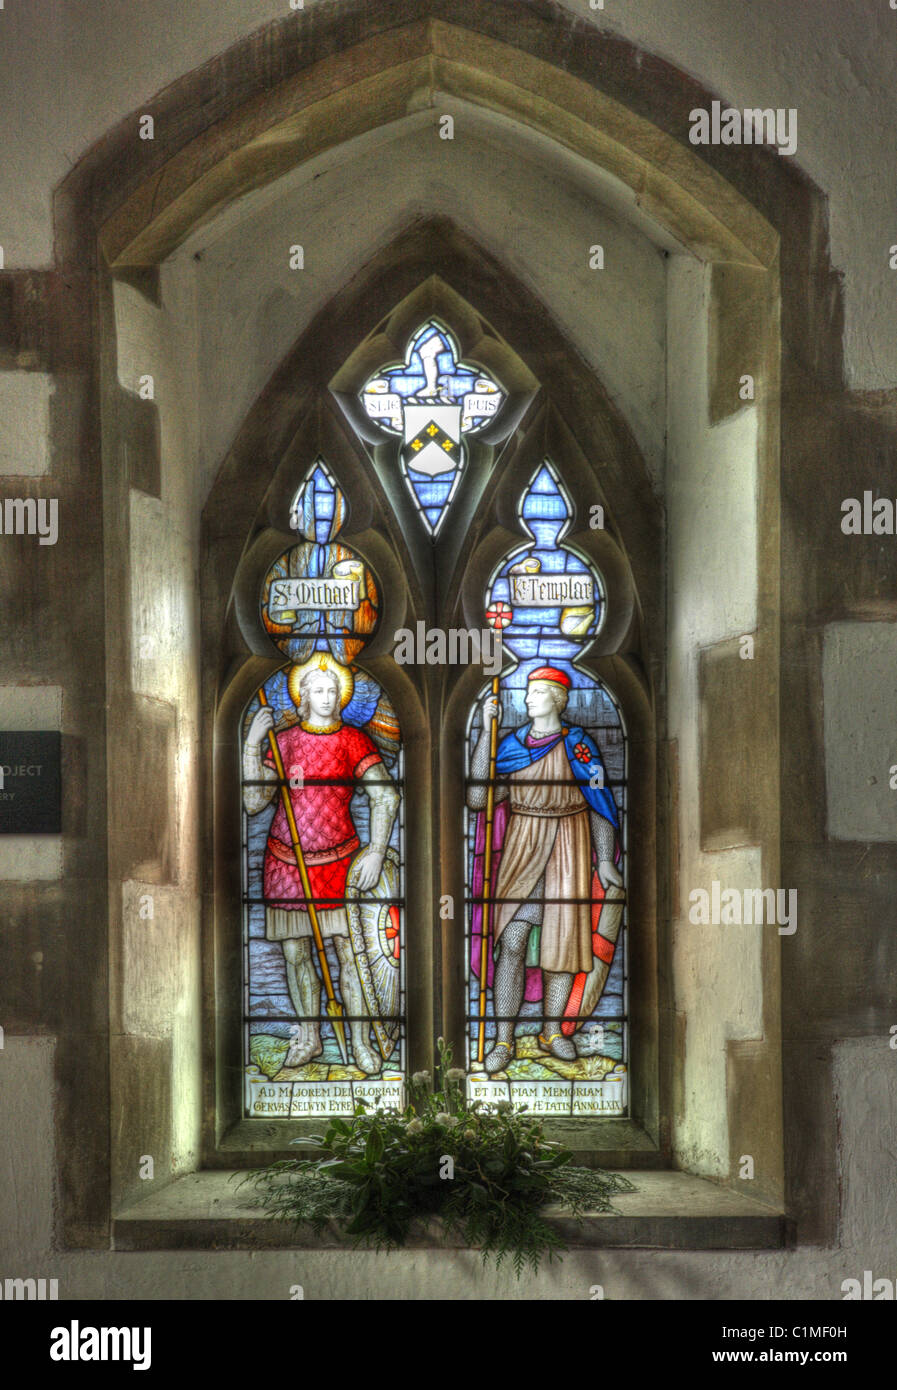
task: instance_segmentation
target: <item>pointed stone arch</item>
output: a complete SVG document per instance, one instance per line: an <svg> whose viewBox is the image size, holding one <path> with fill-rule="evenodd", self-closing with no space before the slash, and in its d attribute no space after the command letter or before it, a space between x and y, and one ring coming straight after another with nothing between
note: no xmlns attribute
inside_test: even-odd
<svg viewBox="0 0 897 1390"><path fill-rule="evenodd" d="M543 303L447 218L420 219L370 261L309 324L253 404L207 498L202 520L202 601L204 726L213 731L212 786L203 833L217 848L209 868L207 939L214 941L218 995L207 1024L216 1033L218 1071L233 1076L239 985L232 942L239 928L234 763L237 714L260 679L280 665L258 633L256 593L265 566L288 541L283 520L299 477L319 452L346 494L350 513L342 534L376 569L385 601L381 627L361 662L392 696L406 736L408 818L417 828L409 858L408 911L414 921L430 920L432 903L446 893L463 900L463 873L455 829L459 787L451 749L466 719L465 699L476 670L396 667L389 656L393 631L421 619L431 626L479 626L477 590L484 557L517 541L516 497L527 469L547 451L558 459L579 500L578 540L609 576L613 617L588 663L598 676L620 677L623 705L639 746L631 776L643 811L637 818L643 845L636 899L652 926L640 939L636 960L642 1045L637 1048L636 1123L616 1125L612 1150L618 1159L634 1147L642 1161L662 1160L657 1117L666 1104L659 1091L655 849L656 821L656 695L644 674L662 661L664 620L659 545L663 522L644 462L627 423L596 376L571 351ZM487 447L462 486L444 536L432 543L407 504L389 444L374 447L371 465L349 424L366 433L356 394L373 370L403 351L408 335L428 316L446 320L462 350L496 372L510 393L511 437L499 447ZM426 1057L431 1044L425 1021L435 1008L438 1030L453 1036L463 1031L461 958L441 923L415 940L418 1009L411 1017L411 1043ZM250 1140L233 1083L219 1082L215 1127L206 1132L207 1151L212 1158L222 1137L235 1162ZM599 494L608 511L607 529L588 531L588 501ZM593 1153L596 1140L587 1123L574 1140ZM435 723L439 730L438 776L430 778ZM445 569L448 582L437 590L433 578Z"/></svg>
<svg viewBox="0 0 897 1390"><path fill-rule="evenodd" d="M828 259L824 199L798 168L767 150L692 149L687 143L688 112L715 95L669 65L534 0L386 0L375 8L354 0L270 25L166 90L154 103L157 140L138 147L132 116L98 141L56 191L56 270L81 293L77 321L57 322L59 359L82 373L85 405L102 405L102 426L85 428L81 452L104 511L106 681L112 696L106 707L107 826L110 882L128 878L115 832L129 788L116 783L121 729L141 721L150 743L156 727L129 697L129 603L132 572L128 487L158 492L151 412L126 399L115 381L111 294L112 277L157 295L159 265L188 232L251 189L382 120L399 120L443 93L475 112L538 132L562 161L584 159L606 188L622 189L632 223L663 225L695 256L714 264L709 321L710 412L714 424L732 415L731 379L748 327L764 390L761 408L759 531L763 553L757 632L776 655L781 635L803 651L804 637L783 593L779 549L779 508L782 487L799 496L804 420L791 395L797 386L827 389L841 385L840 290ZM764 953L763 1045L751 1038L729 1046L729 1139L733 1156L743 1149L745 1127L771 1136L764 1194L776 1201L781 1193L781 1107L777 1099L779 954ZM779 666L759 671L750 706L773 732L758 769L768 881L781 881L781 815L803 815L799 778L779 792L779 712L797 758L809 756L809 744L796 722L800 699L780 697ZM140 1057L116 1058L116 1095L129 1096L147 1065L158 1068L160 1106L172 1102L165 1047L147 1047ZM738 658L721 651L701 657L702 680L736 707ZM732 783L702 814L728 843L746 792ZM214 498L223 515L215 551L201 550L203 565L227 561L233 574L247 535L226 533L226 485ZM268 425L256 419L257 439L282 458L290 416L274 393ZM67 1212L102 1213L104 1199L95 1182L87 1203L80 1197L72 1158L63 1191ZM154 794L148 799L149 839L165 854L163 823L176 812ZM113 966L122 932L122 905L109 893L108 914ZM636 523L625 536L628 559L650 572L650 546L640 556ZM117 1151L115 1192L137 1191ZM782 678L794 698L804 693L799 661ZM675 749L659 771L678 787ZM801 589L796 560L787 570L790 599ZM214 1086L203 1104L206 1126L214 1130ZM646 672L633 662L623 671L642 690ZM569 391L571 408L587 415L588 396ZM726 764L710 760L702 769L723 783ZM324 392L308 406L327 415L333 400ZM737 716L734 731L742 736L758 719ZM783 396L779 397L779 348L784 348ZM637 468L631 480L637 498L643 483ZM201 786L209 797L211 781L206 767ZM663 675L651 657L647 676ZM687 1108L683 1081L677 1111ZM671 794L670 825L679 812ZM676 1038L685 1047L685 1020Z"/></svg>
<svg viewBox="0 0 897 1390"><path fill-rule="evenodd" d="M627 189L636 204L702 258L765 268L776 258L777 235L767 220L680 138L667 134L613 95L607 58L635 55L632 47L581 27L576 51L561 65L557 60L558 23L529 11L521 25L519 8L503 0L493 0L485 23L482 8L468 0L449 5L432 0L409 4L389 0L374 13L347 5L341 14L292 16L269 30L271 48L263 55L255 44L257 82L234 87L223 102L219 88L215 122L200 127L199 112L178 109L177 147L150 151L144 173L131 160L124 199L102 217L100 244L111 268L158 265L194 229L237 199L330 148L433 102L437 92L538 130L563 149L584 158ZM270 52L294 36L306 39L301 53L285 54L274 72Z"/></svg>

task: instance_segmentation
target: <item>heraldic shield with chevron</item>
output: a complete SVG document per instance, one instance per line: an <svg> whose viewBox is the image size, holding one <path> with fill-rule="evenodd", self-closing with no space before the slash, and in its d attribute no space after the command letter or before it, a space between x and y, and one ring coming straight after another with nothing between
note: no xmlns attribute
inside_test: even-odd
<svg viewBox="0 0 897 1390"><path fill-rule="evenodd" d="M371 422L386 435L401 436L399 463L419 515L432 536L436 536L457 491L468 454L463 437L476 434L496 419L507 396L495 380L480 367L459 361L459 350L449 330L431 320L419 328L408 345L404 362L385 367L368 380L361 393L361 402Z"/></svg>
<svg viewBox="0 0 897 1390"><path fill-rule="evenodd" d="M462 460L461 431L461 405L428 404L405 405L404 416L404 429L405 445L402 458L409 469L432 478L454 470Z"/></svg>

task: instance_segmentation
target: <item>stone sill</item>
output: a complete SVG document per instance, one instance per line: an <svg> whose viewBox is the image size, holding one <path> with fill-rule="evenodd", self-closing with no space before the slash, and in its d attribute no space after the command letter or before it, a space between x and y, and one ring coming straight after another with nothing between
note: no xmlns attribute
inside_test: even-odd
<svg viewBox="0 0 897 1390"><path fill-rule="evenodd" d="M786 1242L785 1214L757 1200L693 1175L674 1171L630 1171L626 1173L639 1190L614 1194L617 1212L586 1215L583 1225L562 1214L550 1216L570 1248L637 1248L693 1250L782 1248ZM353 1243L334 1226L319 1235L271 1219L248 1205L250 1187L238 1190L229 1172L210 1170L183 1176L122 1210L113 1220L113 1248L120 1251L174 1250L351 1249ZM436 1223L424 1224L408 1240L408 1248L459 1248L460 1242L442 1242Z"/></svg>
<svg viewBox="0 0 897 1390"><path fill-rule="evenodd" d="M589 1166L597 1164L608 1170L636 1168L664 1168L665 1160L657 1144L639 1123L629 1118L576 1119L548 1116L544 1118L546 1138L561 1143ZM296 1145L299 1138L320 1133L327 1123L320 1117L285 1121L262 1121L258 1119L242 1119L236 1122L220 1140L211 1160L214 1167L237 1169L267 1164L278 1158L319 1157L320 1148Z"/></svg>

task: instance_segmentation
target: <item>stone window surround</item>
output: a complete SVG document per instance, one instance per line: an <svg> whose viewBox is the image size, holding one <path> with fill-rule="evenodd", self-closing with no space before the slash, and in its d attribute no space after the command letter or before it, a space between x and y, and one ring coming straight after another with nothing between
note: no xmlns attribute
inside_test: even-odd
<svg viewBox="0 0 897 1390"><path fill-rule="evenodd" d="M183 229L166 224L166 228L158 238L154 232L144 234L137 240L121 237L121 229L129 220L121 214L126 205L134 206L133 180L129 186L123 181L115 212L96 203L94 191L81 181L89 163L76 178L67 180L64 195L58 202L60 263L64 266L70 258L80 265L78 252L89 242L92 227L96 232L104 252L100 257L100 280L107 287L100 295L101 317L108 329L108 279L102 256L108 258L112 272L140 285L152 294L156 283L152 267L183 234ZM718 369L712 404L718 410L723 393L720 388L720 375L724 369L724 358L718 344L740 329L739 293L748 282L758 283L758 277L778 284L778 273L775 252L776 238L758 230L755 247L763 246L759 261L754 250L742 255L732 253L735 238L743 233L752 215L757 229L764 225L772 234L772 229L743 203L741 213L732 213L739 201L731 184L727 184L723 199L726 208L722 221L728 224L722 246L713 244L713 236L720 236L719 205L704 218L703 210L697 205L686 207L681 201L676 204L677 233L684 233L684 241L700 246L706 259L720 259L719 273L714 282L715 298L712 319L716 340L713 350ZM122 141L114 142L97 151L95 159L111 170L121 158ZM508 6L497 2L493 8L494 24L506 23L509 38L514 31ZM655 184L651 188L650 206L655 215L667 211L663 188ZM532 53L537 51L544 39L537 32L516 35L518 42ZM716 185L706 190L706 166L704 171L708 210L714 206L714 197L720 195L722 180L715 174ZM381 16L384 30L396 21L387 5ZM692 151L679 149L680 155L696 165L703 163ZM420 7L428 13L438 14L443 7L437 3ZM725 156L713 151L710 158L713 163L725 163ZM607 46L608 40L596 35L593 42L596 47ZM694 100L695 92L691 90L677 106ZM452 11L459 22L465 18L456 5ZM378 562L373 542L370 557L375 566ZM164 157L161 143L153 153L157 157ZM744 218L736 234L732 232L731 226ZM675 788L673 788L671 815L675 816ZM441 32L436 38L445 38L445 27L438 21ZM777 440L769 439L768 448L777 448ZM99 345L91 345L91 352L100 351ZM435 32L432 28L428 33L431 41ZM181 199L181 209L190 201ZM227 196L235 196L235 190L230 189ZM451 64L446 60L446 73ZM159 218L160 228L165 219ZM593 43L591 37L585 43Z"/></svg>
<svg viewBox="0 0 897 1390"><path fill-rule="evenodd" d="M361 659L393 697L405 731L408 820L426 829L409 856L409 919L429 920L441 892L463 895L463 868L453 813L464 797L460 771L449 751L461 738L479 672L425 672L419 681L391 661L389 633L420 618L449 625L474 623L487 577L519 529L516 507L521 493L544 456L557 466L581 518L599 496L611 521L603 533L574 528L570 538L598 564L608 589L608 621L592 653L592 666L619 698L629 734L633 913L648 904L644 920L657 921L654 864L660 877L671 872L661 844L675 831L669 808L657 803L656 787L672 777L653 729L663 691L633 673L662 669L664 645L663 579L656 562L662 525L634 440L597 383L542 324L543 345L523 362L510 351L490 316L498 307L488 290L502 270L442 218L416 226L365 268L364 276L315 319L254 409L223 468L204 521L231 537L239 524L231 506L246 507L251 471L274 408L290 412L285 400L301 403L280 433L289 444L260 501L230 597L240 636L224 650L222 665L234 674L215 713L215 837L221 864L237 863L237 750L233 733L240 710L260 679L281 664L258 635L257 596L261 574L289 540L282 527L290 499L318 453L324 457L350 501L346 539L375 566L386 601L380 631ZM344 418L359 419L355 396L376 354L395 358L420 320L429 314L448 323L467 356L481 360L507 384L521 419L497 467L479 468L476 450L440 544L439 573L452 575L445 590L456 601L436 617L428 607L432 560L403 489L389 486L393 460L388 443L374 450L374 477ZM634 1119L551 1123L550 1130L589 1162L647 1172L670 1164L670 1085L675 1086L674 1037L662 1035L670 1011L658 983L658 956L665 948L653 929L630 937L632 959ZM666 1209L642 1207L633 1194L634 1210L590 1228L586 1241L701 1245L782 1243L787 1228L777 1208L694 1178L695 1188L671 1188ZM438 924L432 940L417 939L421 981L442 982L443 999L424 986L411 1027L414 1066L432 1065L432 1035L422 1021L434 1015L437 1030L459 1043L463 1038L463 959L452 924ZM318 1131L321 1121L265 1122L240 1120L239 1081L226 1061L221 1075L232 1075L208 1121L206 1163L215 1169L250 1166L277 1155L297 1133ZM220 877L216 897L217 980L225 998L238 998L237 988L226 988L229 942L240 929L235 882L222 894ZM429 708L440 708L440 787L415 775L413 750L428 748L422 694ZM213 1237L225 1209L241 1222L220 1182L207 1172L188 1189L200 1200L214 1192L215 1222L177 1228L188 1241ZM160 1195L160 1205L129 1207L116 1223L117 1241L143 1240L152 1209L164 1230L171 1215ZM516 304L515 338L527 342L540 311L520 285L510 284L504 300ZM215 1022L223 1058L238 1022L218 1006ZM476 284L485 286L476 311L445 283ZM237 1244L268 1240L251 1221L232 1236ZM660 1171L651 1180L652 1202L680 1178ZM376 323L376 346L357 339L359 321ZM613 498L626 499L622 537L615 534ZM673 1215L680 1201L700 1219L677 1228ZM227 576L224 564L209 567L214 589ZM203 551L217 554L218 538L207 533ZM211 609L220 615L227 605L220 588ZM593 468L589 458L613 459L609 466ZM441 275L426 275L438 253ZM426 863L441 866L441 877L432 878ZM314 380L299 367L314 360ZM382 311L407 291L391 314Z"/></svg>

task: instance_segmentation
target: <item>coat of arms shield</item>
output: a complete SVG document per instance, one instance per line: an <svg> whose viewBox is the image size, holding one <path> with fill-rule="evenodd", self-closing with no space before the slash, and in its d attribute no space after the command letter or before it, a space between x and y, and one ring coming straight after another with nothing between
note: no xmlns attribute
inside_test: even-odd
<svg viewBox="0 0 897 1390"><path fill-rule="evenodd" d="M422 403L407 402L404 408L404 446L403 455L406 466L431 478L452 471L458 467L462 460L461 424L462 404Z"/></svg>

